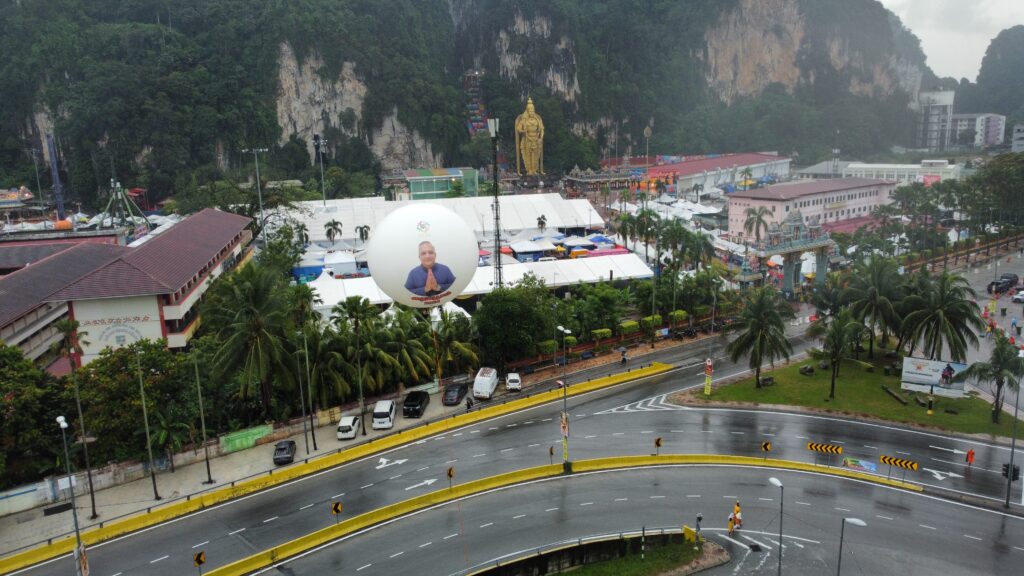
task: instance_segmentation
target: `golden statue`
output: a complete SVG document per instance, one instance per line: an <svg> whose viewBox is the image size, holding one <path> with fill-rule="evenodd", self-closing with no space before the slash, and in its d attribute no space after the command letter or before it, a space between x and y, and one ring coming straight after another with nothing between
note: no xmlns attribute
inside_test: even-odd
<svg viewBox="0 0 1024 576"><path fill-rule="evenodd" d="M517 173L521 174L524 167L527 175L544 174L543 167L543 149L544 125L541 118L535 111L532 98L528 98L525 112L516 117L515 126L516 149L517 159Z"/></svg>

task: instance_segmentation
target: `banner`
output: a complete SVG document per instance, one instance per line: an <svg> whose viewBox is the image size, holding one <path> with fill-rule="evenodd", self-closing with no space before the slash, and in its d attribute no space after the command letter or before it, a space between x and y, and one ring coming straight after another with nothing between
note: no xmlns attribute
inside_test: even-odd
<svg viewBox="0 0 1024 576"><path fill-rule="evenodd" d="M904 357L901 379L901 389L929 393L941 396L956 398L964 397L964 382L953 382L954 377L967 368L965 364L931 360L912 357Z"/></svg>

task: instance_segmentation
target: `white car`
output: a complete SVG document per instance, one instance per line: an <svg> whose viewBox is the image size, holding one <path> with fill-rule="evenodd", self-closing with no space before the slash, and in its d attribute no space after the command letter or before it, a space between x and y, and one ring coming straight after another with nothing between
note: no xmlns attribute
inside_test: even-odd
<svg viewBox="0 0 1024 576"><path fill-rule="evenodd" d="M519 373L508 373L506 380L506 391L521 391L522 387L522 383Z"/></svg>
<svg viewBox="0 0 1024 576"><path fill-rule="evenodd" d="M337 440L353 439L356 437L360 423L360 418L357 416L343 416L338 423L337 432Z"/></svg>
<svg viewBox="0 0 1024 576"><path fill-rule="evenodd" d="M1023 288L1018 290L1018 291L1012 298L1012 302L1017 303L1024 303L1024 288Z"/></svg>

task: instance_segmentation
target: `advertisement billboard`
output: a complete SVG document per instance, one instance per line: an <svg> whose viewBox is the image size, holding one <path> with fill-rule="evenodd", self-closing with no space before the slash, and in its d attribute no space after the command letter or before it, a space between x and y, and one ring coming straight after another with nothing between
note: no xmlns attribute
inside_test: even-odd
<svg viewBox="0 0 1024 576"><path fill-rule="evenodd" d="M375 227L367 249L367 260L371 275L378 286L395 301L415 308L428 308L444 304L459 295L471 281L476 269L479 251L475 234L456 213L442 206L428 203L414 203L395 210Z"/></svg>
<svg viewBox="0 0 1024 576"><path fill-rule="evenodd" d="M964 396L964 382L954 382L954 376L967 368L966 364L910 357L904 357L901 379L901 389L928 393L934 391L935 395L957 398Z"/></svg>

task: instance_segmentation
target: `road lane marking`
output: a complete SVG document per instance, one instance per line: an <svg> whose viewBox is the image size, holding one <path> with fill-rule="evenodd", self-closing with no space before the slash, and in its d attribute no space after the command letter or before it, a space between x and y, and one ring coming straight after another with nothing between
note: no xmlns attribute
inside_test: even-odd
<svg viewBox="0 0 1024 576"><path fill-rule="evenodd" d="M532 420L524 422L524 425L527 425L535 423L533 422L535 421Z"/></svg>
<svg viewBox="0 0 1024 576"><path fill-rule="evenodd" d="M593 505L593 502L586 502L578 504L582 507L583 506L588 506Z"/></svg>
<svg viewBox="0 0 1024 576"><path fill-rule="evenodd" d="M165 555L161 557L153 560L152 560L148 563L153 564L154 564L161 561L166 559L169 558L169 555Z"/></svg>
<svg viewBox="0 0 1024 576"><path fill-rule="evenodd" d="M716 535L724 539L749 550L751 549L747 544L740 541L734 539L724 534Z"/></svg>
<svg viewBox="0 0 1024 576"><path fill-rule="evenodd" d="M246 530L243 528L232 532L230 532L228 533L229 537L231 535L237 534Z"/></svg>
<svg viewBox="0 0 1024 576"><path fill-rule="evenodd" d="M461 432L453 434L453 437L458 437L464 435L462 434L464 433Z"/></svg>
<svg viewBox="0 0 1024 576"><path fill-rule="evenodd" d="M761 501L773 501L773 499L771 498L767 498L759 497L758 499Z"/></svg>
<svg viewBox="0 0 1024 576"><path fill-rule="evenodd" d="M345 495L345 493L344 492L335 495L330 498L334 499L339 498Z"/></svg>
<svg viewBox="0 0 1024 576"><path fill-rule="evenodd" d="M560 510L559 509L558 507L552 507L554 508L549 508L544 511L547 512L548 512Z"/></svg>
<svg viewBox="0 0 1024 576"><path fill-rule="evenodd" d="M526 514L521 514L513 517L513 519L518 519L522 518L526 516Z"/></svg>
<svg viewBox="0 0 1024 576"><path fill-rule="evenodd" d="M486 454L484 453L482 454L477 454L472 456L473 458L477 458L486 456Z"/></svg>
<svg viewBox="0 0 1024 576"><path fill-rule="evenodd" d="M438 441L447 438L445 437L447 436L443 435L435 438L433 439Z"/></svg>
<svg viewBox="0 0 1024 576"><path fill-rule="evenodd" d="M974 540L978 541L982 541L982 538L966 534L964 534L964 537Z"/></svg>
<svg viewBox="0 0 1024 576"><path fill-rule="evenodd" d="M661 495L653 495L648 498L652 499L663 499L667 496Z"/></svg>
<svg viewBox="0 0 1024 576"><path fill-rule="evenodd" d="M315 505L313 504L309 504L305 506L299 508L300 511L303 510L307 509Z"/></svg>
<svg viewBox="0 0 1024 576"><path fill-rule="evenodd" d="M752 543L756 544L767 550L771 550L771 547L752 538L744 534L739 535L745 539Z"/></svg>
<svg viewBox="0 0 1024 576"><path fill-rule="evenodd" d="M795 542L790 542L793 544L797 546L798 548L803 549L805 548L804 545L794 541Z"/></svg>
<svg viewBox="0 0 1024 576"><path fill-rule="evenodd" d="M458 462L458 459L453 459L445 462L446 465L451 464Z"/></svg>
<svg viewBox="0 0 1024 576"><path fill-rule="evenodd" d="M497 430L500 428L496 426L493 427L489 427L488 430Z"/></svg>
<svg viewBox="0 0 1024 576"><path fill-rule="evenodd" d="M647 430L643 431L641 431L641 434L653 434L653 431Z"/></svg>
<svg viewBox="0 0 1024 576"><path fill-rule="evenodd" d="M404 474L399 474L391 477L389 477L389 480L394 480L402 477L403 475Z"/></svg>
<svg viewBox="0 0 1024 576"><path fill-rule="evenodd" d="M588 415L584 413L582 414L576 414L575 417L580 418L586 417Z"/></svg>
<svg viewBox="0 0 1024 576"><path fill-rule="evenodd" d="M493 525L493 522L491 522L481 525L480 524L480 528L485 528Z"/></svg>
<svg viewBox="0 0 1024 576"><path fill-rule="evenodd" d="M744 435L745 433L746 432L738 431L732 431L729 433L737 435Z"/></svg>
<svg viewBox="0 0 1024 576"><path fill-rule="evenodd" d="M897 454L906 455L908 455L909 457L910 453L909 452L897 451L896 452Z"/></svg>
<svg viewBox="0 0 1024 576"><path fill-rule="evenodd" d="M194 549L204 545L209 544L209 541L206 541L202 542L191 547Z"/></svg>
<svg viewBox="0 0 1024 576"><path fill-rule="evenodd" d="M618 433L612 433L612 436L621 436L625 434L626 433L620 432L616 432Z"/></svg>
<svg viewBox="0 0 1024 576"><path fill-rule="evenodd" d="M868 449L877 450L878 448L874 446L867 445L863 445L863 447Z"/></svg>
<svg viewBox="0 0 1024 576"><path fill-rule="evenodd" d="M628 501L628 498L616 498L615 501L617 502L624 501Z"/></svg>
<svg viewBox="0 0 1024 576"><path fill-rule="evenodd" d="M737 499L738 497L734 495L724 495L723 498L726 499Z"/></svg>
<svg viewBox="0 0 1024 576"><path fill-rule="evenodd" d="M365 485L360 488L361 489L366 489L373 486L374 484L375 483L372 483Z"/></svg>
<svg viewBox="0 0 1024 576"><path fill-rule="evenodd" d="M920 527L927 529L936 530L936 528L927 525L919 524Z"/></svg>
<svg viewBox="0 0 1024 576"><path fill-rule="evenodd" d="M361 567L356 570L357 572L370 567L373 565L371 564L367 564Z"/></svg>
<svg viewBox="0 0 1024 576"><path fill-rule="evenodd" d="M768 538L768 540L777 546L781 546L784 550L786 547L786 546L778 541L775 540L771 538Z"/></svg>
<svg viewBox="0 0 1024 576"><path fill-rule="evenodd" d="M797 439L806 440L809 438L805 436L796 436Z"/></svg>
<svg viewBox="0 0 1024 576"><path fill-rule="evenodd" d="M541 444L535 443L533 444L528 445L528 448L537 447Z"/></svg>
<svg viewBox="0 0 1024 576"><path fill-rule="evenodd" d="M390 558L395 558L405 553L403 552L405 551L401 551L394 554L390 555Z"/></svg>
<svg viewBox="0 0 1024 576"><path fill-rule="evenodd" d="M503 449L499 452L503 453L508 452L514 450L514 448L505 448L507 449Z"/></svg>
<svg viewBox="0 0 1024 576"><path fill-rule="evenodd" d="M280 516L275 516L264 520L262 523L268 523L273 521L280 518L278 517Z"/></svg>
<svg viewBox="0 0 1024 576"><path fill-rule="evenodd" d="M711 430L701 430L702 433L713 433L713 431Z"/></svg>
<svg viewBox="0 0 1024 576"><path fill-rule="evenodd" d="M681 430L670 430L671 433L686 433L685 431Z"/></svg>
<svg viewBox="0 0 1024 576"><path fill-rule="evenodd" d="M799 505L811 506L811 504L809 503L798 501L794 502Z"/></svg>
<svg viewBox="0 0 1024 576"><path fill-rule="evenodd" d="M507 424L506 427L507 428L515 427L519 425L517 423L513 423L511 424Z"/></svg>
<svg viewBox="0 0 1024 576"><path fill-rule="evenodd" d="M843 445L846 443L842 441L833 440L830 440L830 443L838 444Z"/></svg>
<svg viewBox="0 0 1024 576"><path fill-rule="evenodd" d="M591 439L596 437L596 435L587 435L583 438L586 439Z"/></svg>
<svg viewBox="0 0 1024 576"><path fill-rule="evenodd" d="M702 495L698 495L690 494L691 495L686 495L687 498L700 498L701 496Z"/></svg>
<svg viewBox="0 0 1024 576"><path fill-rule="evenodd" d="M895 520L891 517L880 515L876 515L876 518L878 518L893 521L891 520Z"/></svg>
<svg viewBox="0 0 1024 576"><path fill-rule="evenodd" d="M775 435L776 434L767 433L763 433L763 436L770 437L774 437Z"/></svg>
<svg viewBox="0 0 1024 576"><path fill-rule="evenodd" d="M447 536L444 537L443 540L447 540L457 536L459 535L456 532L455 534L451 534Z"/></svg>
<svg viewBox="0 0 1024 576"><path fill-rule="evenodd" d="M428 466L426 466L416 470L416 472L418 472L426 470L430 467Z"/></svg>
<svg viewBox="0 0 1024 576"><path fill-rule="evenodd" d="M431 542L427 542L418 546L420 547L418 548L423 548L431 545L433 543Z"/></svg>
<svg viewBox="0 0 1024 576"><path fill-rule="evenodd" d="M541 420L543 421L541 422L547 422L552 421L552 418L546 418Z"/></svg>
<svg viewBox="0 0 1024 576"><path fill-rule="evenodd" d="M833 508L838 511L849 512L851 512L851 510L849 509L837 507Z"/></svg>
<svg viewBox="0 0 1024 576"><path fill-rule="evenodd" d="M480 432L480 430L472 430L468 433L473 434L481 433Z"/></svg>
<svg viewBox="0 0 1024 576"><path fill-rule="evenodd" d="M1013 546L1013 548L1022 551L1024 551L1024 548L1016 546Z"/></svg>

